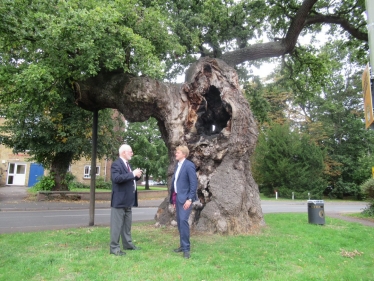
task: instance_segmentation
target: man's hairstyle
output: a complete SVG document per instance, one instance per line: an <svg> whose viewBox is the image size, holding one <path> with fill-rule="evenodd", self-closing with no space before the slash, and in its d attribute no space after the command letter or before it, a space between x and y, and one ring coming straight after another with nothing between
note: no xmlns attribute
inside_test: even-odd
<svg viewBox="0 0 374 281"><path fill-rule="evenodd" d="M119 149L119 154L120 156L122 152L127 150L131 150L131 147L130 146L126 144L122 144Z"/></svg>
<svg viewBox="0 0 374 281"><path fill-rule="evenodd" d="M189 154L189 150L187 146L182 146L184 145L176 147L175 151L176 149L176 151L178 150L182 152L185 156L187 158Z"/></svg>

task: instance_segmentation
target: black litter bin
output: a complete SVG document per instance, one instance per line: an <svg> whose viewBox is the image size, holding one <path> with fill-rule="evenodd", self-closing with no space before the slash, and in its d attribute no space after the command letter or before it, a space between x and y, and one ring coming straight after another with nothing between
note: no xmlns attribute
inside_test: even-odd
<svg viewBox="0 0 374 281"><path fill-rule="evenodd" d="M324 225L325 223L324 200L308 200L308 222L314 224Z"/></svg>

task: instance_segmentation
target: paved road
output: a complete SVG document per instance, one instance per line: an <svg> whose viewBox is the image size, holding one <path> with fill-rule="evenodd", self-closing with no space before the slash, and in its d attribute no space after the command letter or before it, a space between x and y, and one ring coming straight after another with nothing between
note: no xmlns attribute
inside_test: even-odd
<svg viewBox="0 0 374 281"><path fill-rule="evenodd" d="M75 209L73 210L46 210L24 211L12 211L0 212L0 233L22 232L52 229L57 229L87 226L89 221L89 209ZM263 213L299 212L307 214L307 201L286 201L280 200L278 201L261 201ZM354 202L334 203L325 202L324 207L325 213L327 217L331 214L344 213L351 213L360 212L365 208L366 204L361 202ZM133 221L152 221L157 210L157 207L149 207L145 208L133 208ZM110 208L104 208L100 209L96 209L95 216L95 225L101 225L108 226L110 218Z"/></svg>
<svg viewBox="0 0 374 281"><path fill-rule="evenodd" d="M0 233L24 232L54 229L72 228L77 227L88 226L89 218L89 209L78 209L76 210L50 210L28 211L14 211L0 212ZM154 219L157 208L133 208L133 221L149 221ZM110 217L110 208L106 209L99 209L95 211L95 225L109 225Z"/></svg>
<svg viewBox="0 0 374 281"><path fill-rule="evenodd" d="M300 213L303 212L307 213L308 210L307 201L278 200L278 201L271 200L267 201L262 201L261 204L263 213L281 213L285 212L289 213L292 212L296 212ZM324 209L327 217L329 213L357 213L362 211L368 204L364 202L356 202L348 201L346 202L324 202Z"/></svg>

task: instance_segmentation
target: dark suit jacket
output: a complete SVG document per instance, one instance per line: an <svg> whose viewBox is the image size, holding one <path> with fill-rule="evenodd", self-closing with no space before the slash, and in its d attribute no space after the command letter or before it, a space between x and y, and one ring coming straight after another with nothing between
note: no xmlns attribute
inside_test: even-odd
<svg viewBox="0 0 374 281"><path fill-rule="evenodd" d="M121 158L119 158L111 164L111 170L112 190L111 203L111 207L118 208L123 208L127 207L138 206L137 195L137 191L134 192L135 187L134 184L134 179L136 182L140 178L134 177L133 173L128 170Z"/></svg>
<svg viewBox="0 0 374 281"><path fill-rule="evenodd" d="M196 200L197 196L196 197L197 185L197 179L195 165L190 160L185 159L179 172L177 182L177 199L180 203L184 204L187 199L192 199L192 202ZM174 191L174 186L175 176L176 170L177 172L178 164L174 170L174 174L171 183L170 202L172 205L172 195Z"/></svg>

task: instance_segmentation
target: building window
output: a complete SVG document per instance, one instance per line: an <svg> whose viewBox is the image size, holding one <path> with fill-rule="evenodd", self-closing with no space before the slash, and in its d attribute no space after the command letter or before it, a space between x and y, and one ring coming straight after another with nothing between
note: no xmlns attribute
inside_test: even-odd
<svg viewBox="0 0 374 281"><path fill-rule="evenodd" d="M84 178L89 178L91 177L90 172L91 174L91 167L90 165L86 165L85 167L84 165ZM99 176L100 174L100 168L98 165L96 168L96 176Z"/></svg>

